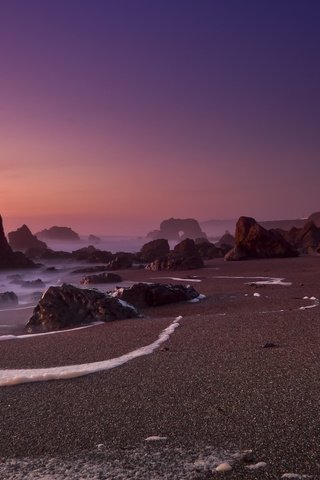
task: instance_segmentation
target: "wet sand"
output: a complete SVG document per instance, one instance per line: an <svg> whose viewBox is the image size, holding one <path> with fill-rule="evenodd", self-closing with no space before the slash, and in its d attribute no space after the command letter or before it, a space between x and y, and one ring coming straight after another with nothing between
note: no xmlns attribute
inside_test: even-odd
<svg viewBox="0 0 320 480"><path fill-rule="evenodd" d="M185 473L184 465L219 449L229 453L252 449L256 460L266 462L267 466L250 472L244 464L236 463L229 478L280 478L285 473L309 474L316 478L320 476L320 421L319 417L320 381L320 341L319 307L300 310L317 303L309 297L320 298L320 256L291 259L238 262L210 261L204 269L186 272L172 272L174 277L197 276L201 281L192 285L208 298L199 303L170 305L146 310L144 319L134 319L110 323L82 330L32 339L0 342L0 368L37 368L102 360L117 356L154 341L176 316L182 315L181 325L162 347L150 355L136 359L115 369L69 380L25 384L0 388L1 433L0 438L0 472L9 472L13 465L6 459L29 457L26 467L19 460L13 474L27 476L23 469L40 463L47 464L49 458L62 456L66 462L74 455L83 462L93 460L100 465L99 477L96 470L83 478L215 478L222 474L194 468ZM110 472L110 463L125 458L127 463L138 463L140 458L152 459L149 476L144 472L134 477L132 472L122 477ZM167 272L148 272L143 270L123 271L124 280L151 281L155 277L172 276ZM218 276L271 277L284 278L293 284L289 286L274 285L252 286L253 278L217 278ZM168 438L146 445L145 438L154 435ZM276 348L262 348L268 341L277 344ZM155 281L181 283L158 277ZM109 460L109 470L104 471L100 464L107 465ZM20 319L27 312L17 311ZM177 470L170 470L170 460Z"/></svg>

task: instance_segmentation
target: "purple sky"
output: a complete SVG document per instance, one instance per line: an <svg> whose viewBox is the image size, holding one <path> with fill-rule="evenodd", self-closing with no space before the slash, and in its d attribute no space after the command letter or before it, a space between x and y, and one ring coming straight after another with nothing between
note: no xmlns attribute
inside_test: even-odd
<svg viewBox="0 0 320 480"><path fill-rule="evenodd" d="M81 232L103 233L142 232L157 227L162 219L170 217L194 217L201 220L249 215L258 219L291 218L305 216L319 209L320 147L320 1L285 0L156 1L144 0L0 0L1 13L0 18L0 122L1 210L7 231L26 222L33 231L56 224L71 226Z"/></svg>

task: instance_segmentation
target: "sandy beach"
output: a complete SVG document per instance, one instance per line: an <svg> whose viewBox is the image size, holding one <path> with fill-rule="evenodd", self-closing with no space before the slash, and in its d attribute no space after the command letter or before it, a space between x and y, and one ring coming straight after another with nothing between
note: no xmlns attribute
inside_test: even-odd
<svg viewBox="0 0 320 480"><path fill-rule="evenodd" d="M229 462L233 468L228 474L228 478L280 478L285 474L310 475L314 478L320 478L320 426L319 411L320 383L319 379L320 353L319 299L320 295L320 256L310 256L290 259L255 260L244 262L225 262L221 259L209 261L204 269L185 272L151 272L143 270L128 270L123 272L124 281L159 281L175 283L190 283L207 298L197 303L183 303L144 310L144 318L119 321L81 330L27 339L0 341L0 369L42 368L95 362L119 356L155 341L160 333L177 317L181 316L180 325L163 345L151 354L133 360L117 368L73 379L21 384L0 388L1 431L0 438L0 476L11 479L28 478L58 479L64 478L113 479L213 479L226 475L214 470L219 463ZM13 314L21 322L28 320L29 310L18 310L13 313L0 312L2 320ZM252 449L252 457L249 463L242 462L235 454ZM275 347L262 348L269 343ZM162 438L145 441L154 436Z"/></svg>

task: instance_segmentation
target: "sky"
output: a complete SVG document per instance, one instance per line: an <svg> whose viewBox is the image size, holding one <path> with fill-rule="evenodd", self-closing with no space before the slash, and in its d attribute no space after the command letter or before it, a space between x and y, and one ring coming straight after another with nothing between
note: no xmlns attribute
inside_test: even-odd
<svg viewBox="0 0 320 480"><path fill-rule="evenodd" d="M262 220L304 217L320 209L319 193L320 163L320 1L310 0L80 0L0 0L0 210L7 232L25 223L34 231L54 225L70 226L80 233L143 233L158 228L164 218L228 219L246 215Z"/></svg>

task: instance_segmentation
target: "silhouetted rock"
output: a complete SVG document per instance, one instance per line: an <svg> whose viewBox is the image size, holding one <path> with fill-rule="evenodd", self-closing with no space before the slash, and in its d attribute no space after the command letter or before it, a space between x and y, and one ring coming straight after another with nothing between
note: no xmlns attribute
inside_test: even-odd
<svg viewBox="0 0 320 480"><path fill-rule="evenodd" d="M139 261L144 262L151 262L160 257L165 255L169 253L170 249L169 244L167 239L155 239L143 245L140 251L136 256Z"/></svg>
<svg viewBox="0 0 320 480"><path fill-rule="evenodd" d="M134 256L133 254L124 252L119 252L115 254L114 254L112 259L106 265L109 270L112 270L127 269L132 267Z"/></svg>
<svg viewBox="0 0 320 480"><path fill-rule="evenodd" d="M36 237L30 230L26 225L22 225L21 227L16 230L8 233L9 244L13 250L17 250L25 252L28 249L32 248L36 248L40 250L44 250L47 249L47 245Z"/></svg>
<svg viewBox="0 0 320 480"><path fill-rule="evenodd" d="M35 280L25 281L21 281L20 285L24 288L45 288L46 285L45 284L41 279L37 279Z"/></svg>
<svg viewBox="0 0 320 480"><path fill-rule="evenodd" d="M89 267L85 267L73 270L71 273L74 274L93 273L109 271L109 269L107 266L103 265L97 265L99 266Z"/></svg>
<svg viewBox="0 0 320 480"><path fill-rule="evenodd" d="M177 219L171 218L161 222L160 226L160 230L156 230L151 232L147 235L149 238L156 239L160 238L163 239L181 240L187 238L195 239L196 238L202 237L206 238L206 234L202 231L199 224L197 220L193 219Z"/></svg>
<svg viewBox="0 0 320 480"><path fill-rule="evenodd" d="M35 268L37 266L21 252L13 252L5 236L3 226L2 218L0 215L0 270L9 269L31 268Z"/></svg>
<svg viewBox="0 0 320 480"><path fill-rule="evenodd" d="M107 251L103 251L95 248L94 246L90 245L90 246L79 249L72 252L72 258L73 258L78 261L85 261L89 263L107 263L112 260L113 256L112 252Z"/></svg>
<svg viewBox="0 0 320 480"><path fill-rule="evenodd" d="M166 255L157 259L146 266L146 269L154 271L163 270L184 270L195 269L200 268L204 266L202 259L197 251L194 240L190 239L186 239L176 245L173 251Z"/></svg>
<svg viewBox="0 0 320 480"><path fill-rule="evenodd" d="M120 275L108 272L109 273L102 273L98 275L92 275L84 277L80 282L83 285L96 284L113 283L122 282L122 279Z"/></svg>
<svg viewBox="0 0 320 480"><path fill-rule="evenodd" d="M301 228L293 228L288 232L280 230L280 232L282 235L291 245L302 253L312 253L316 252L318 247L320 243L320 228L316 226L313 221L309 221Z"/></svg>
<svg viewBox="0 0 320 480"><path fill-rule="evenodd" d="M195 244L197 253L199 254L202 259L206 259L207 260L215 258L218 258L223 256L221 249L216 247L213 243L209 242L209 240L205 239L201 238L203 239L196 239Z"/></svg>
<svg viewBox="0 0 320 480"><path fill-rule="evenodd" d="M3 292L5 293L0 293L0 306L3 307L13 306L18 304L18 299L17 295L13 292Z"/></svg>
<svg viewBox="0 0 320 480"><path fill-rule="evenodd" d="M199 297L199 293L191 286L166 284L152 283L154 284L137 283L130 287L117 287L112 294L114 297L130 303L139 308L163 305L165 304L191 300Z"/></svg>
<svg viewBox="0 0 320 480"><path fill-rule="evenodd" d="M291 257L298 255L297 251L284 239L280 233L270 230L266 230L257 223L253 218L247 217L240 217L236 225L235 242L234 248L227 253L225 257L226 260L239 260L253 258Z"/></svg>
<svg viewBox="0 0 320 480"><path fill-rule="evenodd" d="M73 258L73 256L72 252L59 251L55 251L50 249L48 249L43 252L42 253L40 256L41 259L58 260L69 260Z"/></svg>
<svg viewBox="0 0 320 480"><path fill-rule="evenodd" d="M72 327L99 321L105 322L115 320L138 317L138 312L133 306L126 304L117 299L95 290L77 288L71 285L65 284L59 287L50 287L44 294L35 308L32 316L26 326L28 332L49 331Z"/></svg>
<svg viewBox="0 0 320 480"><path fill-rule="evenodd" d="M46 240L73 241L79 241L80 239L79 235L75 232L69 227L54 226L48 229L45 229L37 233L36 234L37 237Z"/></svg>
<svg viewBox="0 0 320 480"><path fill-rule="evenodd" d="M231 248L235 245L235 240L234 236L227 231L225 233L219 240L216 244L217 247L219 247L227 245Z"/></svg>

